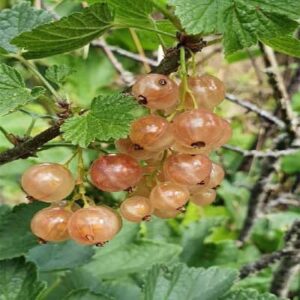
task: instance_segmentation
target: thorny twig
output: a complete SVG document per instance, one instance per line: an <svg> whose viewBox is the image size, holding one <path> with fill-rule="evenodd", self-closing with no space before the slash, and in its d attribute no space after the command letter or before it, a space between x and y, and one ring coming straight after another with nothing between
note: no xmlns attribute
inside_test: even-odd
<svg viewBox="0 0 300 300"><path fill-rule="evenodd" d="M228 93L226 95L226 99L250 111L254 112L258 115L264 119L277 125L280 129L284 129L286 128L286 124L279 118L270 112L267 111L260 108L254 104L246 100L241 99L232 94Z"/></svg>
<svg viewBox="0 0 300 300"><path fill-rule="evenodd" d="M283 150L268 150L264 151L252 150L245 150L235 146L226 144L228 145L224 145L223 148L240 153L241 154L245 157L253 156L257 158L272 157L277 158L283 156L294 154L300 151L300 148L291 148Z"/></svg>

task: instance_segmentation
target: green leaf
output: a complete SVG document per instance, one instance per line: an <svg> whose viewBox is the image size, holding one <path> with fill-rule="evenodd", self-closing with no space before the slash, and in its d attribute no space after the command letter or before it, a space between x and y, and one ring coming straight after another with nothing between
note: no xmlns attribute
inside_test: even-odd
<svg viewBox="0 0 300 300"><path fill-rule="evenodd" d="M39 270L43 272L52 271L71 269L82 265L90 261L95 252L93 248L85 246L79 245L72 241L66 241L68 242L40 245L35 247L30 250L27 256L27 260L33 262L38 266Z"/></svg>
<svg viewBox="0 0 300 300"><path fill-rule="evenodd" d="M126 244L112 251L107 251L102 253L101 248L93 258L93 261L84 266L84 270L88 271L95 276L103 278L113 278L144 271L150 268L153 264L169 262L177 258L181 250L180 246L174 244L162 243L151 241L141 241L139 242Z"/></svg>
<svg viewBox="0 0 300 300"><path fill-rule="evenodd" d="M198 222L192 223L184 230L181 243L183 247L183 250L181 254L181 260L189 265L195 265L199 259L203 254L205 248L204 241L205 243L205 238L209 236L213 228L218 225L222 222L222 218L205 218Z"/></svg>
<svg viewBox="0 0 300 300"><path fill-rule="evenodd" d="M107 5L103 3L99 3L85 9L81 12L77 12L67 17L62 18L61 20L40 26L29 32L24 32L13 40L12 43L17 46L26 50L24 54L25 58L41 58L71 51L82 47L101 35L112 26L113 17Z"/></svg>
<svg viewBox="0 0 300 300"><path fill-rule="evenodd" d="M213 267L208 269L200 268L189 268L183 264L179 264L171 269L159 266L154 266L148 273L145 286L145 300L160 300L164 299L173 300L180 300L184 299L191 300L215 300L217 299L230 289L237 277L237 271L229 269Z"/></svg>
<svg viewBox="0 0 300 300"><path fill-rule="evenodd" d="M1 272L0 281L0 298L4 300L30 300L37 299L38 296L45 287L44 283L37 280L37 273L35 268L33 264L29 263L25 263L24 258L19 258L17 259L0 261L0 268Z"/></svg>
<svg viewBox="0 0 300 300"><path fill-rule="evenodd" d="M296 174L300 172L300 151L297 153L285 156L281 159L281 168L285 173L290 174Z"/></svg>
<svg viewBox="0 0 300 300"><path fill-rule="evenodd" d="M145 26L149 26L154 27L150 19L150 13L152 12L153 8L151 1L147 0L134 0L136 1L128 0L121 0L123 1L115 0L108 0L106 1L109 5L114 10L115 14L115 18L114 22L118 24L122 24L124 25L136 27L138 25Z"/></svg>
<svg viewBox="0 0 300 300"><path fill-rule="evenodd" d="M36 97L36 93L33 89L33 95L30 89L26 88L25 83L19 72L15 69L5 64L0 64L0 116L6 114L15 110L21 106L26 104L31 101Z"/></svg>
<svg viewBox="0 0 300 300"><path fill-rule="evenodd" d="M90 143L96 139L98 140L107 141L111 139L118 139L127 136L132 121L137 117L141 115L144 111L132 97L117 93L112 93L114 94L101 95L94 99L91 106L91 111L86 115L73 117L67 120L62 127L62 131L64 132L64 139L74 144L78 144L82 147L86 147Z"/></svg>
<svg viewBox="0 0 300 300"><path fill-rule="evenodd" d="M170 0L175 7L175 13L179 18L183 26L189 34L199 34L222 33L224 34L223 40L226 56L241 49L249 47L257 43L258 39L269 39L278 36L282 36L291 33L297 28L298 24L295 20L299 19L300 5L298 1L289 0L285 1L263 0L259 1L251 0L221 0Z"/></svg>
<svg viewBox="0 0 300 300"><path fill-rule="evenodd" d="M0 16L0 47L8 52L16 52L18 48L10 43L13 38L17 36L23 32L28 31L40 25L50 22L52 18L51 14L44 10L38 10L30 6L30 2L24 2L17 5L10 9L5 9L1 11Z"/></svg>
<svg viewBox="0 0 300 300"><path fill-rule="evenodd" d="M248 299L255 300L280 300L276 296L268 293L259 294L256 290L248 289L242 289L240 290L234 290L230 292L224 296L219 299L222 300L250 300Z"/></svg>
<svg viewBox="0 0 300 300"><path fill-rule="evenodd" d="M37 245L37 240L35 236L31 233L30 226L30 222L34 214L45 206L44 204L36 202L30 204L22 204L17 206L10 212L5 214L0 223L0 259L6 259L15 257L23 255L31 248Z"/></svg>
<svg viewBox="0 0 300 300"><path fill-rule="evenodd" d="M45 73L45 77L54 83L58 84L64 83L67 78L74 70L67 65L63 64L61 65L55 65L51 66L47 69Z"/></svg>
<svg viewBox="0 0 300 300"><path fill-rule="evenodd" d="M292 56L296 57L300 57L300 40L295 38L291 36L280 36L275 38L267 39L261 39L262 42L267 45L271 47L275 50L282 53Z"/></svg>

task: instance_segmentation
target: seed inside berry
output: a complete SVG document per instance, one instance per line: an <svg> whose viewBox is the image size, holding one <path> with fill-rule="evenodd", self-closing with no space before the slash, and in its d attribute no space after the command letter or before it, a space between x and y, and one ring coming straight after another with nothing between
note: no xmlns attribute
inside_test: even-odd
<svg viewBox="0 0 300 300"><path fill-rule="evenodd" d="M142 150L145 149L138 144L133 144L134 151L135 150Z"/></svg>

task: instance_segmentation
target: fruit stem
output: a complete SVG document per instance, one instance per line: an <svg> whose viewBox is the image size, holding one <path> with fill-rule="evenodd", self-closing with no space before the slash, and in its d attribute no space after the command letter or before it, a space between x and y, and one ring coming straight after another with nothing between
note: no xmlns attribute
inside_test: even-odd
<svg viewBox="0 0 300 300"><path fill-rule="evenodd" d="M89 205L88 197L86 196L86 192L84 184L85 171L83 157L83 151L81 147L78 147L77 154L78 152L78 163L77 170L78 176L77 183L79 187L79 191L78 192L82 199L84 203L84 207L88 207Z"/></svg>
<svg viewBox="0 0 300 300"><path fill-rule="evenodd" d="M197 101L196 100L193 94L189 88L187 78L188 80L188 72L186 64L186 60L185 51L186 51L184 47L181 47L180 50L180 75L182 82L182 84L180 94L180 99L181 101L178 107L178 109L183 109L186 99L186 94L188 94L191 98L192 99L194 108L197 109L198 107Z"/></svg>
<svg viewBox="0 0 300 300"><path fill-rule="evenodd" d="M145 54L143 47L138 36L136 32L133 28L129 28L129 31L131 35L133 41L140 56L144 58L146 57ZM151 72L151 69L148 63L144 61L143 63L145 70L147 73Z"/></svg>
<svg viewBox="0 0 300 300"><path fill-rule="evenodd" d="M70 158L64 163L64 166L68 167L70 163L75 157L78 153L78 149L75 151L74 151Z"/></svg>

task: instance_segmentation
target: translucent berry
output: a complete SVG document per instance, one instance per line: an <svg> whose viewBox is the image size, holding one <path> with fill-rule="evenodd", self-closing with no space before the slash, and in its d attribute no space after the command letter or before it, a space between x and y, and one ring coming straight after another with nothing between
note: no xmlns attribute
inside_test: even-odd
<svg viewBox="0 0 300 300"><path fill-rule="evenodd" d="M155 209L153 213L156 216L162 219L165 219L174 218L181 213L179 212L181 211L175 210L161 210Z"/></svg>
<svg viewBox="0 0 300 300"><path fill-rule="evenodd" d="M151 152L144 149L138 145L133 143L132 142L129 137L124 139L120 139L115 142L116 147L119 152L122 153L127 154L134 158L138 160L147 160L152 158L158 155L157 152Z"/></svg>
<svg viewBox="0 0 300 300"><path fill-rule="evenodd" d="M219 186L223 180L225 175L225 173L223 169L219 164L213 163L212 162L212 167L211 172L209 178L209 180L206 186L206 187L211 188L215 188Z"/></svg>
<svg viewBox="0 0 300 300"><path fill-rule="evenodd" d="M90 206L92 207L84 208L80 209L74 212L68 223L68 229L70 237L78 243L80 244L93 245L100 245L112 239L120 230L122 226L122 221L119 215L112 209L108 207L104 206Z"/></svg>
<svg viewBox="0 0 300 300"><path fill-rule="evenodd" d="M138 183L142 176L143 171L136 160L130 156L125 154L118 154L116 155L105 155L100 157L94 161L90 169L90 174L92 183L99 189L104 191L113 192L119 191L126 190L134 186Z"/></svg>
<svg viewBox="0 0 300 300"><path fill-rule="evenodd" d="M67 227L68 222L73 213L71 211L61 207L55 206L56 207L51 207L43 209L36 213L33 217L31 221L31 229L34 234L38 237L45 241L51 241L56 242L65 240L69 238Z"/></svg>
<svg viewBox="0 0 300 300"><path fill-rule="evenodd" d="M214 148L218 148L222 146L227 143L230 139L232 135L232 129L230 125L230 123L223 119L221 119L222 123L222 125L221 138L215 143Z"/></svg>
<svg viewBox="0 0 300 300"><path fill-rule="evenodd" d="M176 116L172 125L173 133L176 142L187 147L196 148L206 148L213 147L220 139L222 134L221 129L222 124L221 119L216 115L204 109L197 109L195 110L187 111Z"/></svg>
<svg viewBox="0 0 300 300"><path fill-rule="evenodd" d="M209 110L212 110L224 100L225 96L225 87L223 82L216 77L208 74L197 76L188 78L188 84L189 88L193 94L198 104L199 108L205 108ZM186 103L188 108L192 106L192 99L187 95Z"/></svg>
<svg viewBox="0 0 300 300"><path fill-rule="evenodd" d="M150 196L150 201L153 207L160 210L180 210L187 202L189 198L189 192L186 187L173 182L163 182L156 185L152 190Z"/></svg>
<svg viewBox="0 0 300 300"><path fill-rule="evenodd" d="M26 170L21 179L21 184L24 190L27 194L35 199L45 202L54 202L62 200L66 197L73 191L75 184L74 178L69 170L63 166L59 164L53 163L44 163L42 164L35 165Z"/></svg>
<svg viewBox="0 0 300 300"><path fill-rule="evenodd" d="M165 175L168 180L173 181L179 184L188 185L195 185L202 182L211 172L212 164L210 160L207 156L199 154L200 155L179 154L175 154L170 156L166 159L163 169Z"/></svg>
<svg viewBox="0 0 300 300"><path fill-rule="evenodd" d="M190 201L199 206L204 206L209 205L214 202L214 201L216 197L216 191L213 189L206 188L201 190L200 190L197 192L191 195Z"/></svg>
<svg viewBox="0 0 300 300"><path fill-rule="evenodd" d="M132 222L136 222L147 221L150 217L152 213L153 210L151 205L149 199L139 196L135 196L128 198L123 201L120 207L120 212L122 217L127 220Z"/></svg>
<svg viewBox="0 0 300 300"><path fill-rule="evenodd" d="M165 110L177 104L179 97L179 90L177 84L166 76L158 74L149 74L139 78L132 88L132 92L133 96L137 99L139 103L153 109Z"/></svg>
<svg viewBox="0 0 300 300"><path fill-rule="evenodd" d="M130 138L134 144L143 149L150 151L156 152L161 151L169 147L173 140L173 136L172 134L171 127L167 120L159 116L153 115L149 115L139 119L132 123L130 133Z"/></svg>

